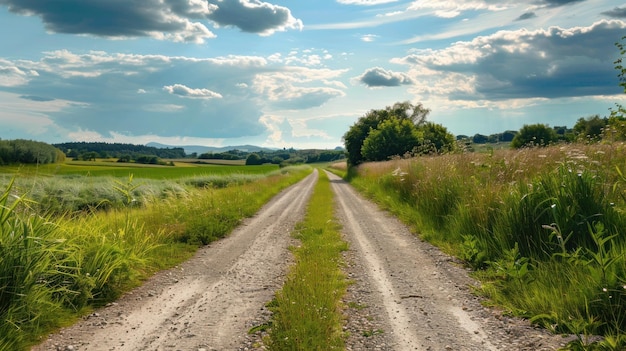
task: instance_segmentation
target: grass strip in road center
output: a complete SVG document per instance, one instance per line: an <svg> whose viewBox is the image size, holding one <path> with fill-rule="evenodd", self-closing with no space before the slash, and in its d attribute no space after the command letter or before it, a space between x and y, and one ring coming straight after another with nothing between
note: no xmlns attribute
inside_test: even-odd
<svg viewBox="0 0 626 351"><path fill-rule="evenodd" d="M291 267L284 285L269 306L274 313L268 342L269 350L330 350L345 349L341 300L346 291L347 281L341 269L344 265L341 253L349 248L347 243L341 239L340 228L333 215L333 196L328 177L324 172L320 172L320 176L309 204L305 219L297 225L293 236L301 241L301 245L293 248L296 264Z"/></svg>

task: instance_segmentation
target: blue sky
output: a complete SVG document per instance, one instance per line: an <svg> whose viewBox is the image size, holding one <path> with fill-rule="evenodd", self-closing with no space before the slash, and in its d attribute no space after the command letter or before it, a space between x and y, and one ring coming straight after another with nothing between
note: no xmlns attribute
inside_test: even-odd
<svg viewBox="0 0 626 351"><path fill-rule="evenodd" d="M24 138L48 142L93 141L221 146L251 144L270 147L331 148L342 145L341 137L367 110L383 108L398 101L419 102L432 110L428 120L444 125L452 134L489 134L519 129L526 123L573 126L578 118L598 114L605 117L609 108L626 100L612 65L619 55L614 43L626 34L626 4L612 0L445 0L439 1L363 0L134 0L0 0L0 139Z"/></svg>

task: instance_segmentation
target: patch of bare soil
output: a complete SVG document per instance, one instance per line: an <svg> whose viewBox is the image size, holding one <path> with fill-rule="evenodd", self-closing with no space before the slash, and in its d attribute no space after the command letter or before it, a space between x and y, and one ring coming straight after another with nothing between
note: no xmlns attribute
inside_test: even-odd
<svg viewBox="0 0 626 351"><path fill-rule="evenodd" d="M458 262L412 234L405 225L377 208L374 204L360 196L344 181L335 175L329 174L336 197L339 217L343 226L344 237L351 245L346 255L348 277L355 283L350 286L346 300L348 307L347 314L348 350L465 350L469 351L500 350L555 350L565 345L566 340L541 329L531 327L527 321L503 316L500 312L483 306L480 299L471 293L470 287L479 285Z"/></svg>
<svg viewBox="0 0 626 351"><path fill-rule="evenodd" d="M296 222L302 219L317 176L316 171L303 181L291 187L273 199L254 217L244 221L242 225L226 238L201 249L194 258L176 268L161 272L150 279L142 286L127 294L118 301L86 317L75 325L51 336L43 343L33 348L33 351L56 350L236 350L249 343L247 333L249 328L267 319L268 312L264 307L281 285L290 259L288 247L291 242L290 234Z"/></svg>

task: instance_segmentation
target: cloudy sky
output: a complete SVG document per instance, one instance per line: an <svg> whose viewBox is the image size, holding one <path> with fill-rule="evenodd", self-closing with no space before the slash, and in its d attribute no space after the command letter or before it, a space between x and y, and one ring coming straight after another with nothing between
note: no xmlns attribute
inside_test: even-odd
<svg viewBox="0 0 626 351"><path fill-rule="evenodd" d="M619 55L614 43L626 34L626 5L620 0L266 0L0 0L0 139L24 138L49 142L98 141L144 144L152 141L172 145L200 145L221 146L251 144L271 147L332 148L342 145L341 137L363 113L402 101L420 102L432 110L428 120L442 124L455 134L496 133L534 123L573 126L578 118L598 114L604 117L616 102L624 104L626 96L619 87L613 63Z"/></svg>

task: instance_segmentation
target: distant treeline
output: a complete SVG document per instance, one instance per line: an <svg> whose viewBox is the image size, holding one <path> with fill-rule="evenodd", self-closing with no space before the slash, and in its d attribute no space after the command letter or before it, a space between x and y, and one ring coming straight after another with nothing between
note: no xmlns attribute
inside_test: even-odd
<svg viewBox="0 0 626 351"><path fill-rule="evenodd" d="M258 165L268 163L283 165L287 165L307 163L326 162L330 162L346 158L344 150L316 150L312 149L306 150L296 150L291 148L289 149L281 149L274 151L245 152L239 150L235 150L219 153L204 153L198 156L199 159L246 160L246 164L251 165Z"/></svg>
<svg viewBox="0 0 626 351"><path fill-rule="evenodd" d="M29 140L17 139L15 140L0 140L0 165L20 163L21 164L46 164L59 162L63 162L65 159L65 154L57 148L47 143Z"/></svg>
<svg viewBox="0 0 626 351"><path fill-rule="evenodd" d="M497 143L502 142L507 143L512 141L519 132L520 131L508 130L501 133L492 134L490 135L476 134L472 136L464 135L457 135L456 139L460 141L468 141L477 144ZM569 141L573 141L575 134L574 135L575 130L564 126L556 126L552 128L561 140ZM579 124L582 123L579 119Z"/></svg>
<svg viewBox="0 0 626 351"><path fill-rule="evenodd" d="M115 158L130 159L136 159L143 156L155 156L159 158L170 159L182 158L187 157L183 148L159 148L142 145L119 143L91 142L69 142L67 143L53 144L62 151L69 157L75 159Z"/></svg>

